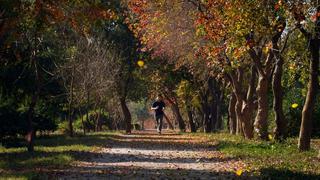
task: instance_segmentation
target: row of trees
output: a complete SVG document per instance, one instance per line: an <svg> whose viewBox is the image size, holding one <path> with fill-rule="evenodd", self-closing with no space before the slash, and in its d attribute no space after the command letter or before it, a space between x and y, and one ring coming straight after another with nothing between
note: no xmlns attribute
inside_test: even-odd
<svg viewBox="0 0 320 180"><path fill-rule="evenodd" d="M101 131L102 115L111 121L114 127L131 132L132 118L128 105L128 101L145 102L160 92L165 97L181 131L189 129L192 133L199 130L210 133L227 127L232 134L238 134L250 139L255 136L266 141L272 132L277 140L283 140L289 135L297 135L300 131L299 146L301 150L309 149L312 130L312 120L315 119L315 132L320 127L315 115L319 112L319 103L315 103L318 86L319 50L319 3L312 1L256 0L249 1L217 0L143 0L126 0L118 1L102 0L90 2L78 0L64 1L43 0L27 1L15 1L5 0L0 2L0 41L1 61L0 122L14 128L1 128L1 139L14 135L27 135L28 151L33 151L33 142L37 130L54 130L59 123L68 121L67 129L70 136L74 135L75 120L80 119L85 134L87 130ZM14 114L15 120L7 123ZM304 102L304 108L299 108Z"/></svg>
<svg viewBox="0 0 320 180"><path fill-rule="evenodd" d="M139 69L135 62L138 58L137 49L139 43L124 23L124 10L119 1L63 1L40 0L32 1L14 1L6 0L0 2L0 40L1 62L0 115L1 124L5 126L1 130L1 141L10 136L25 135L28 146L28 151L33 151L35 135L37 131L55 130L58 124L63 124L66 120L68 124L66 128L70 136L74 135L74 127L75 120L80 119L85 134L87 130L101 130L101 124L106 118L113 122L105 122L111 127L118 129L126 129L127 133L131 131L131 115L127 106L127 100L140 100L142 95L146 91L141 79L136 73Z"/></svg>
<svg viewBox="0 0 320 180"><path fill-rule="evenodd" d="M308 81L308 85L302 81L303 87L298 88L305 97L304 105L302 111L301 124L299 138L299 150L306 150L310 149L310 141L312 130L312 121L316 122L315 109L317 92L319 85L318 79L319 61L320 13L319 2L313 1L256 0L250 1L243 0L237 1L214 0L202 1L198 0L172 1L145 1L131 0L127 3L131 13L126 22L144 46L143 50L151 53L152 58L163 60L174 66L173 72L182 72L187 71L192 78L183 78L196 89L192 89L192 96L197 96L203 115L203 127L205 132L210 132L216 127L220 127L217 121L224 97L229 97L228 118L230 133L242 134L245 138L252 139L255 133L260 139L267 140L271 122L269 102L273 102L273 116L275 124L274 137L280 141L288 136L288 121L284 111L284 88L297 88L298 79L294 79L291 84L283 84L290 81L291 76L300 76L303 81ZM184 101L189 110L191 98L186 92L182 97L187 97L188 101ZM180 87L175 86L168 92L173 92ZM172 100L173 95L167 98ZM293 104L291 108L297 108ZM295 104L294 100L290 103Z"/></svg>

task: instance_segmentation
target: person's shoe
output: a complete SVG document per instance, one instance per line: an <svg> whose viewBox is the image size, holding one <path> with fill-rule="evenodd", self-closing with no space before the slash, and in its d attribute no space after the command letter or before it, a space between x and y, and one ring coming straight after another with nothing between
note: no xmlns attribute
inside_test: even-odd
<svg viewBox="0 0 320 180"><path fill-rule="evenodd" d="M161 135L161 131L158 131L158 134Z"/></svg>

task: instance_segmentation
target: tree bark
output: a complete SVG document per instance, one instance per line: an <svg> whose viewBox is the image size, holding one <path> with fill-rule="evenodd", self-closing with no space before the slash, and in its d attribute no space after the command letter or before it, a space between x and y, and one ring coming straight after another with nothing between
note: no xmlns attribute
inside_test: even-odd
<svg viewBox="0 0 320 180"><path fill-rule="evenodd" d="M169 129L174 130L174 126L172 124L170 120L164 112L164 117L166 120L168 124L169 128Z"/></svg>
<svg viewBox="0 0 320 180"><path fill-rule="evenodd" d="M217 112L216 117L217 121L216 122L216 127L214 127L218 130L222 130L223 128L223 122L222 111L222 107L224 99L224 95L221 90L218 90L217 93L216 98L217 96Z"/></svg>
<svg viewBox="0 0 320 180"><path fill-rule="evenodd" d="M186 106L186 109L188 117L190 128L191 132L196 132L196 128L195 124L193 120L193 114L190 107L188 106Z"/></svg>
<svg viewBox="0 0 320 180"><path fill-rule="evenodd" d="M275 114L275 118L276 126L274 131L275 135L275 139L280 140L284 139L286 137L286 133L287 123L284 114L282 104L283 106L283 95L282 76L284 60L279 52L275 52L276 61L275 64L275 68L273 74L272 84L273 96L273 109ZM276 42L275 42L273 46L273 47L279 51L279 49Z"/></svg>
<svg viewBox="0 0 320 180"><path fill-rule="evenodd" d="M79 107L80 117L81 115L81 120L83 128L83 132L85 136L86 134L86 129L85 131L86 126L85 128L84 117L83 119L84 114L82 112L81 107Z"/></svg>
<svg viewBox="0 0 320 180"><path fill-rule="evenodd" d="M251 68L252 71L251 76L251 80L249 84L248 92L246 96L245 95L242 89L243 74L243 70L242 68L238 68L237 73L237 78L235 73L231 71L231 79L233 86L234 93L236 97L237 100L236 105L237 127L237 134L243 134L245 138L250 139L254 138L253 137L253 124L251 118L252 120L253 108L253 94L255 74L254 68Z"/></svg>
<svg viewBox="0 0 320 180"><path fill-rule="evenodd" d="M259 77L257 89L258 105L257 113L254 124L255 130L260 138L266 140L268 136L268 83L269 83L267 78L263 75L260 74Z"/></svg>
<svg viewBox="0 0 320 180"><path fill-rule="evenodd" d="M74 81L75 65L73 65L72 69L70 89L70 93L69 108L69 115L68 120L69 118L68 122L69 120L68 124L69 128L69 136L72 137L73 137L74 133L73 135L73 119L72 121L73 115L73 97Z"/></svg>
<svg viewBox="0 0 320 180"><path fill-rule="evenodd" d="M243 105L242 101L237 98L235 99L237 99L236 102L235 110L236 114L236 134L239 135L243 135L244 137L243 127L242 129L241 121L241 117L240 119L242 108L242 103Z"/></svg>
<svg viewBox="0 0 320 180"><path fill-rule="evenodd" d="M208 82L208 89L209 87L210 97L208 99L208 103L210 103L209 116L209 121L211 130L207 132L212 132L216 130L217 116L217 98L218 100L217 95L216 83L214 79L210 78Z"/></svg>
<svg viewBox="0 0 320 180"><path fill-rule="evenodd" d="M175 117L175 119L178 123L178 124L180 131L185 132L186 128L184 121L181 115L179 107L177 101L178 103L178 101L175 94L171 91L172 92L166 91L168 92L163 94L169 102L170 102L172 111ZM174 125L176 124L175 122Z"/></svg>
<svg viewBox="0 0 320 180"><path fill-rule="evenodd" d="M31 103L30 103L27 115L28 115L28 132L26 136L28 153L29 152L34 152L34 140L36 132L35 132L33 123L34 115L34 111L39 98L40 92L40 75L38 70L38 66L35 57L36 57L36 53L35 49L32 53L31 58L31 66L35 67L34 68L35 74L35 84L36 88L32 96Z"/></svg>
<svg viewBox="0 0 320 180"><path fill-rule="evenodd" d="M251 120L252 116L253 109L251 104L246 104L243 106L242 113L240 119L242 123L241 124L245 138L250 139L252 139L254 137L253 128L253 124Z"/></svg>
<svg viewBox="0 0 320 180"><path fill-rule="evenodd" d="M207 98L209 97L206 96L202 96L201 100L202 102L201 101L201 106L203 114L203 131L206 133L212 132L212 125L210 115L211 115L210 110L210 109Z"/></svg>
<svg viewBox="0 0 320 180"><path fill-rule="evenodd" d="M96 131L99 132L102 130L101 123L102 108L100 107L99 106L99 111L97 115L96 124Z"/></svg>
<svg viewBox="0 0 320 180"><path fill-rule="evenodd" d="M121 107L124 115L125 123L126 133L131 133L131 129L132 127L131 123L132 119L131 114L127 106L125 98L121 97L123 98L120 98Z"/></svg>
<svg viewBox="0 0 320 180"><path fill-rule="evenodd" d="M89 111L90 101L90 93L88 89L87 91L87 95L86 110L86 119L88 126L90 123ZM90 132L90 128L88 128L89 133Z"/></svg>
<svg viewBox="0 0 320 180"><path fill-rule="evenodd" d="M305 103L303 108L301 125L300 129L298 146L300 151L305 151L310 149L310 145L312 129L312 118L317 97L317 93L319 86L318 82L319 70L319 62L320 40L320 16L317 16L315 23L315 34L312 38L312 34L308 32L300 26L300 31L305 35L308 40L309 48L311 54L310 67L309 65L310 72L309 77L308 90ZM320 5L317 8L316 14L320 14Z"/></svg>
<svg viewBox="0 0 320 180"><path fill-rule="evenodd" d="M320 44L319 39L311 39L310 42L310 50L312 55L312 59L310 61L310 72L308 88L306 99L303 109L302 114L302 118L299 137L299 141L298 146L299 146L299 150L304 151L309 150L310 148L310 143L312 128L312 117L316 100L318 88L318 84L319 58L319 48Z"/></svg>
<svg viewBox="0 0 320 180"><path fill-rule="evenodd" d="M178 123L180 131L184 132L185 130L185 124L180 112L180 110L177 104L175 103L173 103L172 106L171 106L174 113L176 119Z"/></svg>
<svg viewBox="0 0 320 180"><path fill-rule="evenodd" d="M232 91L231 96L229 102L228 110L229 118L229 124L230 134L236 134L237 130L237 126L236 109L236 104L237 102L235 94Z"/></svg>
<svg viewBox="0 0 320 180"><path fill-rule="evenodd" d="M27 146L28 152L33 152L34 150L34 140L35 134L33 122L34 114L34 110L38 100L38 92L35 92L32 97L31 103L30 103L28 111L28 132L26 138L27 142Z"/></svg>

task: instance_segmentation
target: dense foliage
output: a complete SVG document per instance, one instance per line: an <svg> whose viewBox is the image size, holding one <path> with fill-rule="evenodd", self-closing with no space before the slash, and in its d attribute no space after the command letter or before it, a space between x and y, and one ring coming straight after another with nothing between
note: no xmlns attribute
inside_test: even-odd
<svg viewBox="0 0 320 180"><path fill-rule="evenodd" d="M108 129L125 129L129 134L134 123L143 127L143 121L151 117L148 111L149 101L159 94L163 95L167 104L168 123L177 124L180 130L193 132L202 131L208 133L220 130L228 130L233 134L241 135L248 139L257 138L264 141L274 139L282 141L289 137L299 136L299 150L310 150L310 139L320 134L320 105L317 96L319 85L320 10L319 4L313 1L255 0L173 0L169 1L159 0L103 0L91 1L73 0L67 1L39 0L31 1L19 0L15 1L5 0L0 2L0 119L2 125L0 129L0 138L5 139L9 137L26 136L29 151L33 151L33 138L40 133L54 131L58 128L72 136L80 131L100 131Z"/></svg>

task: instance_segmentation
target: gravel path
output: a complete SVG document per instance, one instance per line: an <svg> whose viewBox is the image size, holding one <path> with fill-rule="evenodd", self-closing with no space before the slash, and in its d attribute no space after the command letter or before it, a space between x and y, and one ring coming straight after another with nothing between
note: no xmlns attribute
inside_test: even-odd
<svg viewBox="0 0 320 180"><path fill-rule="evenodd" d="M155 131L142 131L127 135L118 135L110 137L109 147L104 148L93 157L86 161L77 162L69 172L59 177L59 179L249 179L253 177L239 176L235 172L245 168L245 164L239 160L225 157L222 153L216 150L216 142L211 142L204 138L197 137L186 135L180 135L173 132L166 131L161 135L156 134Z"/></svg>

